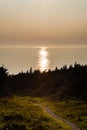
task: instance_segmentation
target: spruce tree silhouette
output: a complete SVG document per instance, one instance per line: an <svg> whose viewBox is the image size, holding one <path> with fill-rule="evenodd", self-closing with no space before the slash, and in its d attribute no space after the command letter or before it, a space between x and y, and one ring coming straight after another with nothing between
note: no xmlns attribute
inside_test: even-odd
<svg viewBox="0 0 87 130"><path fill-rule="evenodd" d="M16 75L13 75L9 76L9 83L13 94L27 96L25 95L34 96L46 96L53 97L57 99L76 99L87 100L87 65L83 65L77 64L75 61L75 64L68 67L65 64L63 67L59 69L56 66L55 70L50 70L46 72L42 72L41 74L40 70L33 70L33 72L31 67L30 70L25 73L23 72ZM1 82L0 85L2 85L2 87L0 89L4 88L4 91L6 91L7 78L5 78L9 75L5 72L7 72L4 68L0 68L0 73L2 77L0 81ZM4 71L1 71L2 70Z"/></svg>
<svg viewBox="0 0 87 130"><path fill-rule="evenodd" d="M0 96L5 96L12 95L10 93L10 89L8 85L8 76L7 69L3 67L0 67Z"/></svg>

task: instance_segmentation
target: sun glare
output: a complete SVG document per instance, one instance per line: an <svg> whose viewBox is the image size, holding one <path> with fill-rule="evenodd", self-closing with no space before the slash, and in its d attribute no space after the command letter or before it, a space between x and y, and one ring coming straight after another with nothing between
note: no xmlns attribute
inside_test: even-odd
<svg viewBox="0 0 87 130"><path fill-rule="evenodd" d="M41 55L39 56L46 57L47 57L48 53L47 54L46 49L42 48L44 49L41 49L39 53Z"/></svg>
<svg viewBox="0 0 87 130"><path fill-rule="evenodd" d="M48 55L47 48L42 47L39 52L39 56L38 67L39 68L41 72L46 71L49 69L49 62L50 64L48 57Z"/></svg>

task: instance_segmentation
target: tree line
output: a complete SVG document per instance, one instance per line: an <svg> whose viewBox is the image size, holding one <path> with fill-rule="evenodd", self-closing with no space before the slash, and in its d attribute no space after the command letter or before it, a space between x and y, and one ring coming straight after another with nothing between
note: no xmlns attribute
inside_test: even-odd
<svg viewBox="0 0 87 130"><path fill-rule="evenodd" d="M16 94L16 95L20 95L25 96L25 95L32 96L48 96L52 98L60 99L65 98L63 99L73 98L82 99L87 99L86 92L87 94L87 65L83 65L77 64L75 61L75 64L68 67L65 65L59 69L57 66L54 70L49 69L48 71L39 72L41 71L39 70L34 70L31 68L25 72L21 72L15 75L9 75L8 71L4 66L0 67L0 96L12 96Z"/></svg>

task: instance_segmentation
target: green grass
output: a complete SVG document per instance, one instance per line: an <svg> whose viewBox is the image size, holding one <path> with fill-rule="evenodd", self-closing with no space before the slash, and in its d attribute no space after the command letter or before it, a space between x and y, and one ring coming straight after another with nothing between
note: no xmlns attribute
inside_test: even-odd
<svg viewBox="0 0 87 130"><path fill-rule="evenodd" d="M85 101L80 101L72 100L68 101L70 100L66 101L55 101L46 99L42 99L45 100L44 103L45 101L44 105L49 107L52 111L64 118L74 123L80 128L82 129L80 130L87 130L87 102Z"/></svg>
<svg viewBox="0 0 87 130"><path fill-rule="evenodd" d="M26 97L22 97L16 96L13 98L0 98L0 130L4 130L6 126L10 130L21 130L19 129L24 130L59 130L57 129L64 130L72 130L71 127L66 124L62 121L58 120L54 118L45 111L45 107L43 107L42 108L41 103L43 106L44 102L42 102L42 99L36 98Z"/></svg>

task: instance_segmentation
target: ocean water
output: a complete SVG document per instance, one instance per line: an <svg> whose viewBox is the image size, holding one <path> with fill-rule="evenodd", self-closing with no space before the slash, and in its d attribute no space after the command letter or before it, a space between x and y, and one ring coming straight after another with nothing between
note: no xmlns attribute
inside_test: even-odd
<svg viewBox="0 0 87 130"><path fill-rule="evenodd" d="M23 48L19 47L10 47L7 48L3 47L5 48L0 48L0 66L4 65L8 70L9 73L12 74L14 73L15 74L20 72L23 71L25 72L31 68L29 67L32 67L34 71L34 69L40 69L42 71L50 69L55 69L56 65L59 68L66 64L69 66L70 64L74 64L76 62L82 64L87 64L87 47L27 47Z"/></svg>

